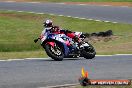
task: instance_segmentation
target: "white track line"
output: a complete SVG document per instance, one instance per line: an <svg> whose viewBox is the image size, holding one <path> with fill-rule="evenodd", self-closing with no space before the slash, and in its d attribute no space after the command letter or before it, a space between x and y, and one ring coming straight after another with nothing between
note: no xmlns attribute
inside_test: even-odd
<svg viewBox="0 0 132 88"><path fill-rule="evenodd" d="M87 18L78 18L83 20Z"/></svg>
<svg viewBox="0 0 132 88"><path fill-rule="evenodd" d="M50 14L48 15L53 15L54 16L56 14Z"/></svg>
<svg viewBox="0 0 132 88"><path fill-rule="evenodd" d="M103 22L100 20L95 20L95 21L99 22Z"/></svg>
<svg viewBox="0 0 132 88"><path fill-rule="evenodd" d="M0 60L0 62L6 61L8 60Z"/></svg>
<svg viewBox="0 0 132 88"><path fill-rule="evenodd" d="M113 22L111 23L115 23L115 24L119 22Z"/></svg>
<svg viewBox="0 0 132 88"><path fill-rule="evenodd" d="M55 3L58 4L66 4L64 3Z"/></svg>
<svg viewBox="0 0 132 88"><path fill-rule="evenodd" d="M15 2L17 1L4 1L7 2L11 2L9 3Z"/></svg>
<svg viewBox="0 0 132 88"><path fill-rule="evenodd" d="M65 16L63 15L57 15L60 16Z"/></svg>
<svg viewBox="0 0 132 88"><path fill-rule="evenodd" d="M71 4L74 5L81 5L79 6L84 5L97 6L108 7L112 7L113 5L102 5L90 4ZM116 6L117 7L130 7L128 6ZM66 4L68 3L63 3ZM58 4L59 4L59 3L58 2ZM114 7L115 7L115 6L114 6Z"/></svg>
<svg viewBox="0 0 132 88"><path fill-rule="evenodd" d="M16 10L8 10L6 10L10 12L11 11L11 12ZM18 12L17 10L16 12Z"/></svg>
<svg viewBox="0 0 132 88"><path fill-rule="evenodd" d="M107 23L111 21L103 21Z"/></svg>
<svg viewBox="0 0 132 88"><path fill-rule="evenodd" d="M16 1L2 1L4 2L13 3L14 2L18 2ZM81 5L79 6L84 5L92 5L90 4L72 4L75 5ZM26 3L43 3L41 2L23 2ZM54 3L57 4L68 5L67 3ZM113 6L111 5L95 5L96 6ZM119 7L130 7L128 6L116 6ZM94 5L93 5L93 6L94 6Z"/></svg>
<svg viewBox="0 0 132 88"><path fill-rule="evenodd" d="M30 13L37 13L35 12L27 12Z"/></svg>
<svg viewBox="0 0 132 88"><path fill-rule="evenodd" d="M0 62L9 61L16 61L29 60L45 60L50 58L25 58L23 59L10 59L4 60L0 60Z"/></svg>
<svg viewBox="0 0 132 88"><path fill-rule="evenodd" d="M16 11L19 12L25 12L23 11Z"/></svg>
<svg viewBox="0 0 132 88"><path fill-rule="evenodd" d="M37 87L40 88L65 88L66 87L79 85L79 83L75 83L77 84L67 84L61 85L51 86L41 87Z"/></svg>
<svg viewBox="0 0 132 88"><path fill-rule="evenodd" d="M98 56L102 56L100 57L105 56L115 56L113 55L95 55Z"/></svg>
<svg viewBox="0 0 132 88"><path fill-rule="evenodd" d="M46 14L44 13L35 13L38 14Z"/></svg>
<svg viewBox="0 0 132 88"><path fill-rule="evenodd" d="M74 18L79 19L88 20L92 21L91 20L99 22L106 22L115 23L119 23L117 22L105 21L92 19L83 18L79 17L75 17L62 15L58 15L50 13L49 15L61 16ZM15 11L17 12L25 12L29 13L42 14L46 14L44 13L31 12L23 11ZM7 10L10 11L14 11L16 10Z"/></svg>
<svg viewBox="0 0 132 88"><path fill-rule="evenodd" d="M79 17L72 17L75 18L79 19Z"/></svg>
<svg viewBox="0 0 132 88"><path fill-rule="evenodd" d="M123 56L132 55L132 54L117 54L115 55Z"/></svg>
<svg viewBox="0 0 132 88"><path fill-rule="evenodd" d="M89 20L95 20L93 19L86 19Z"/></svg>
<svg viewBox="0 0 132 88"><path fill-rule="evenodd" d="M40 2L25 2L28 3L42 3Z"/></svg>
<svg viewBox="0 0 132 88"><path fill-rule="evenodd" d="M50 58L25 58L25 60L37 60L38 59L39 60L43 60L48 59Z"/></svg>
<svg viewBox="0 0 132 88"><path fill-rule="evenodd" d="M0 62L7 61L14 61L27 60L44 60L51 59L49 57L47 58L30 58L18 59L10 59L4 60L0 60ZM104 56L106 57L109 56L107 57L112 56L132 56L132 54L115 54L113 55L95 55L98 57L103 57Z"/></svg>
<svg viewBox="0 0 132 88"><path fill-rule="evenodd" d="M104 6L112 6L110 5L101 5Z"/></svg>
<svg viewBox="0 0 132 88"><path fill-rule="evenodd" d="M95 55L98 56L130 56L128 55L132 56L132 54L115 54L113 55Z"/></svg>
<svg viewBox="0 0 132 88"><path fill-rule="evenodd" d="M24 60L26 59L9 59L6 61L19 61Z"/></svg>
<svg viewBox="0 0 132 88"><path fill-rule="evenodd" d="M73 17L71 16L66 16L69 17Z"/></svg>
<svg viewBox="0 0 132 88"><path fill-rule="evenodd" d="M85 4L78 4L81 5L87 5Z"/></svg>

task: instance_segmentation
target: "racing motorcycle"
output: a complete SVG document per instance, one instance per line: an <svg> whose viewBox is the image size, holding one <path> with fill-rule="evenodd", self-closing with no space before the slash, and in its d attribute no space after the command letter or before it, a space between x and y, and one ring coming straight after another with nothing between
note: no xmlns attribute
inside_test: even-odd
<svg viewBox="0 0 132 88"><path fill-rule="evenodd" d="M64 57L65 58L74 58L83 57L87 59L91 59L94 58L96 53L94 48L90 43L86 42L84 42L85 37L86 38L82 32L74 32L76 36L77 35L81 41L81 42L80 46L79 44L75 44L75 43L72 38L69 37L64 34L47 33L40 39L41 41L41 45L45 50L48 56L55 60L56 61L62 61ZM38 41L38 40L39 39L35 40Z"/></svg>

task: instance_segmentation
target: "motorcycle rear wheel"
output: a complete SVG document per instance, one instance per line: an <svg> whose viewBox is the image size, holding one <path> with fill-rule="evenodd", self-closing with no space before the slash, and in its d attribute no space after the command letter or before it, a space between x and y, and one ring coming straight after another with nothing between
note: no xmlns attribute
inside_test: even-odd
<svg viewBox="0 0 132 88"><path fill-rule="evenodd" d="M84 58L89 59L93 59L95 57L96 53L95 49L94 48L91 44L88 43L89 46L85 47L84 46L84 50L82 50L82 54Z"/></svg>

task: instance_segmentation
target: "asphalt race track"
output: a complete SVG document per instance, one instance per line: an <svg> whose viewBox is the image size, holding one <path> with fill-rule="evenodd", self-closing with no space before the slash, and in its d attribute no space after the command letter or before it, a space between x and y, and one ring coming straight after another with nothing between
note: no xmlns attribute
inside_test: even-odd
<svg viewBox="0 0 132 88"><path fill-rule="evenodd" d="M49 86L61 85L65 84L69 84L78 83L78 79L81 75L81 68L84 67L89 73L89 78L94 79L132 79L132 69L131 71L132 65L132 55L118 55L114 56L97 56L93 59L92 60L88 60L83 58L75 59L65 59L62 61L54 61L51 59L40 59L28 60L4 61L0 62L0 88L39 88Z"/></svg>
<svg viewBox="0 0 132 88"><path fill-rule="evenodd" d="M0 9L7 10L25 11L26 11L42 13L50 13L60 15L62 15L76 17L86 18L91 19L100 20L116 22L129 23L131 24L132 22L132 7L122 7L106 6L99 6L87 5L81 6L83 5L70 5L60 4L54 3L56 4L50 3L24 3L8 2L0 2Z"/></svg>
<svg viewBox="0 0 132 88"><path fill-rule="evenodd" d="M93 59L91 60L87 60L83 58L75 59L65 59L62 61L53 61L52 59L48 59L42 58L43 59L38 58L30 60L29 59L23 60L4 61L0 61L0 88L40 88L48 86L53 86L57 85L70 84L78 83L78 79L81 75L81 68L84 67L89 73L89 78L94 79L132 79L132 55L116 55L112 56L97 56ZM100 20L111 21L113 22L132 23L132 8L130 7L123 7L105 6L107 7L101 6L96 6L88 5L84 6L76 5L52 4L54 3L25 3L5 2L0 2L0 10L8 10L25 11L41 13L50 13L60 15L70 16L77 17Z"/></svg>

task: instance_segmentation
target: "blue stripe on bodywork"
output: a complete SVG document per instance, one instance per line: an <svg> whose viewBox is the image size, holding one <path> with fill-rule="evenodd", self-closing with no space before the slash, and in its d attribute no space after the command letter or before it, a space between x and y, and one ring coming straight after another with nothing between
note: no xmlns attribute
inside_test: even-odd
<svg viewBox="0 0 132 88"><path fill-rule="evenodd" d="M67 56L69 53L69 49L65 43L62 43L64 47L65 52L65 56Z"/></svg>

